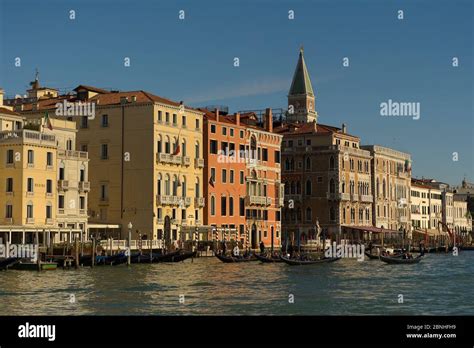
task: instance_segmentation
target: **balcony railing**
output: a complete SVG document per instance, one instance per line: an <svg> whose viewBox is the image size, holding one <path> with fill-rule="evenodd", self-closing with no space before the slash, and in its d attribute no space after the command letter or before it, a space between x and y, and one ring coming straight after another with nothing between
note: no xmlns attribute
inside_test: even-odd
<svg viewBox="0 0 474 348"><path fill-rule="evenodd" d="M26 223L29 224L33 224L35 221L35 219L33 218L26 218Z"/></svg>
<svg viewBox="0 0 474 348"><path fill-rule="evenodd" d="M4 219L5 223L6 224L13 224L13 218L6 218Z"/></svg>
<svg viewBox="0 0 474 348"><path fill-rule="evenodd" d="M189 166L191 161L190 159L191 158L187 156L183 156L182 159L182 164L186 166Z"/></svg>
<svg viewBox="0 0 474 348"><path fill-rule="evenodd" d="M205 201L204 197L195 197L195 206L202 207L204 207L205 203Z"/></svg>
<svg viewBox="0 0 474 348"><path fill-rule="evenodd" d="M64 158L83 159L88 159L88 152L81 151L63 150L58 150L58 152L57 153L59 158Z"/></svg>
<svg viewBox="0 0 474 348"><path fill-rule="evenodd" d="M181 165L183 162L183 160L181 156L174 155L165 153L157 153L156 157L156 161L159 163L164 163Z"/></svg>
<svg viewBox="0 0 474 348"><path fill-rule="evenodd" d="M49 218L46 218L45 220L45 224L49 225L53 224L53 219Z"/></svg>
<svg viewBox="0 0 474 348"><path fill-rule="evenodd" d="M23 130L8 131L4 131L0 132L0 141L11 142L21 141L25 143L40 144L46 144L54 146L56 145L56 139L55 135L51 134L45 134L38 131L28 130L23 129Z"/></svg>
<svg viewBox="0 0 474 348"><path fill-rule="evenodd" d="M168 195L157 195L157 204L160 205L179 205L182 198L183 197Z"/></svg>
<svg viewBox="0 0 474 348"><path fill-rule="evenodd" d="M87 192L90 191L90 182L82 181L80 181L78 185L79 190L83 192Z"/></svg>
<svg viewBox="0 0 474 348"><path fill-rule="evenodd" d="M361 195L360 198L361 202L369 202L367 203L373 202L373 196L371 195Z"/></svg>
<svg viewBox="0 0 474 348"><path fill-rule="evenodd" d="M203 168L204 166L204 159L196 158L195 159L195 168Z"/></svg>
<svg viewBox="0 0 474 348"><path fill-rule="evenodd" d="M351 196L351 201L358 201L359 199L359 195L355 193L352 193Z"/></svg>
<svg viewBox="0 0 474 348"><path fill-rule="evenodd" d="M246 197L247 199L247 204L254 205L266 205L267 200L265 199L268 197L264 197L251 195Z"/></svg>
<svg viewBox="0 0 474 348"><path fill-rule="evenodd" d="M272 198L270 197L266 197L266 205L268 206L272 204Z"/></svg>
<svg viewBox="0 0 474 348"><path fill-rule="evenodd" d="M58 180L58 190L68 190L69 188L69 181L67 180Z"/></svg>

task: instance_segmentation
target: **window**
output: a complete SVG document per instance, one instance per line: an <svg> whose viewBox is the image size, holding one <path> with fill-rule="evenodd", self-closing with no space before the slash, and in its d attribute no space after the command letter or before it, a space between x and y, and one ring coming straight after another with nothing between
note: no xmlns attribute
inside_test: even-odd
<svg viewBox="0 0 474 348"><path fill-rule="evenodd" d="M64 209L64 195L59 195L58 198L58 208L60 209Z"/></svg>
<svg viewBox="0 0 474 348"><path fill-rule="evenodd" d="M210 127L211 133L216 133L216 125L212 124L211 125Z"/></svg>
<svg viewBox="0 0 474 348"><path fill-rule="evenodd" d="M47 166L52 166L53 164L53 153L51 152L47 152Z"/></svg>
<svg viewBox="0 0 474 348"><path fill-rule="evenodd" d="M223 136L227 135L227 128L226 127L222 127L222 135L225 135Z"/></svg>
<svg viewBox="0 0 474 348"><path fill-rule="evenodd" d="M215 168L211 168L211 173L210 171L211 175L211 178L214 183L216 180L216 172Z"/></svg>
<svg viewBox="0 0 474 348"><path fill-rule="evenodd" d="M33 150L28 150L27 155L27 163L30 164L34 164L34 154Z"/></svg>
<svg viewBox="0 0 474 348"><path fill-rule="evenodd" d="M86 152L88 151L88 145L86 144L82 144L81 147L81 151Z"/></svg>
<svg viewBox="0 0 474 348"><path fill-rule="evenodd" d="M13 178L7 178L6 181L6 192L13 192Z"/></svg>
<svg viewBox="0 0 474 348"><path fill-rule="evenodd" d="M218 144L217 140L211 140L210 143L210 153L213 154L217 154L218 150Z"/></svg>
<svg viewBox="0 0 474 348"><path fill-rule="evenodd" d="M224 196L222 196L221 199L221 216L226 216L227 214L227 198Z"/></svg>
<svg viewBox="0 0 474 348"><path fill-rule="evenodd" d="M195 158L198 159L200 158L200 149L199 142L196 141L195 146Z"/></svg>
<svg viewBox="0 0 474 348"><path fill-rule="evenodd" d="M84 196L80 196L79 199L79 208L82 209L80 210L85 209L85 198Z"/></svg>
<svg viewBox="0 0 474 348"><path fill-rule="evenodd" d="M162 112L163 111L159 110L157 115L157 119L160 124L162 121Z"/></svg>
<svg viewBox="0 0 474 348"><path fill-rule="evenodd" d="M230 174L229 183L233 184L234 182L234 170L230 170Z"/></svg>
<svg viewBox="0 0 474 348"><path fill-rule="evenodd" d="M244 173L245 172L241 171L240 170L239 177L240 184L244 184Z"/></svg>
<svg viewBox="0 0 474 348"><path fill-rule="evenodd" d="M34 182L33 183L33 178L28 178L27 181L27 192L33 192Z"/></svg>
<svg viewBox="0 0 474 348"><path fill-rule="evenodd" d="M108 127L109 125L108 119L108 115L107 114L103 114L105 115L102 115L101 120L101 126L104 127Z"/></svg>
<svg viewBox="0 0 474 348"><path fill-rule="evenodd" d="M312 185L311 180L308 179L306 182L306 195L311 195L312 193Z"/></svg>
<svg viewBox="0 0 474 348"><path fill-rule="evenodd" d="M101 144L101 159L108 159L108 144Z"/></svg>
<svg viewBox="0 0 474 348"><path fill-rule="evenodd" d="M46 193L52 193L52 180L48 179L46 181Z"/></svg>
<svg viewBox="0 0 474 348"><path fill-rule="evenodd" d="M262 160L264 161L268 161L268 150L265 148L263 148L262 151Z"/></svg>
<svg viewBox="0 0 474 348"><path fill-rule="evenodd" d="M230 128L230 136L233 137L234 137L234 129L232 128Z"/></svg>
<svg viewBox="0 0 474 348"><path fill-rule="evenodd" d="M306 210L306 221L311 221L312 219L312 212L310 207L309 206Z"/></svg>
<svg viewBox="0 0 474 348"><path fill-rule="evenodd" d="M32 203L28 203L27 208L27 218L33 218L33 205Z"/></svg>
<svg viewBox="0 0 474 348"><path fill-rule="evenodd" d="M211 203L211 215L214 216L215 214L215 196L211 196L210 205Z"/></svg>
<svg viewBox="0 0 474 348"><path fill-rule="evenodd" d="M241 216L245 216L245 198L243 197L239 197L239 215Z"/></svg>
<svg viewBox="0 0 474 348"><path fill-rule="evenodd" d="M199 119L196 119L195 123L196 127L194 128L199 129L200 129L200 124Z"/></svg>
<svg viewBox="0 0 474 348"><path fill-rule="evenodd" d="M72 140L68 139L70 140L67 140L66 145L66 149L70 151L71 151L73 146L72 145Z"/></svg>
<svg viewBox="0 0 474 348"><path fill-rule="evenodd" d="M107 186L106 184L102 184L101 187L101 201L106 201L108 197Z"/></svg>
<svg viewBox="0 0 474 348"><path fill-rule="evenodd" d="M229 216L233 216L234 214L234 202L233 197L229 197Z"/></svg>
<svg viewBox="0 0 474 348"><path fill-rule="evenodd" d="M8 218L12 218L13 216L13 208L12 204L8 203L7 202L6 209L6 213L5 217Z"/></svg>
<svg viewBox="0 0 474 348"><path fill-rule="evenodd" d="M168 125L169 123L169 112L166 112L165 115L165 121Z"/></svg>
<svg viewBox="0 0 474 348"><path fill-rule="evenodd" d="M275 163L281 163L280 152L281 151L275 151Z"/></svg>
<svg viewBox="0 0 474 348"><path fill-rule="evenodd" d="M244 132L245 131L241 130L240 129L239 136L241 139L244 138Z"/></svg>
<svg viewBox="0 0 474 348"><path fill-rule="evenodd" d="M222 169L222 183L226 183L227 181L227 171L226 169Z"/></svg>
<svg viewBox="0 0 474 348"><path fill-rule="evenodd" d="M88 128L88 116L83 116L81 119L81 128Z"/></svg>
<svg viewBox="0 0 474 348"><path fill-rule="evenodd" d="M227 154L228 148L228 143L223 141L221 143L221 151L225 154Z"/></svg>
<svg viewBox="0 0 474 348"><path fill-rule="evenodd" d="M182 117L182 127L184 127L185 129L186 125L186 117L184 114Z"/></svg>
<svg viewBox="0 0 474 348"><path fill-rule="evenodd" d="M177 125L177 114L173 114L172 118L173 116L173 125Z"/></svg>
<svg viewBox="0 0 474 348"><path fill-rule="evenodd" d="M14 162L14 151L13 149L9 149L8 151L7 149L7 164L13 164Z"/></svg>

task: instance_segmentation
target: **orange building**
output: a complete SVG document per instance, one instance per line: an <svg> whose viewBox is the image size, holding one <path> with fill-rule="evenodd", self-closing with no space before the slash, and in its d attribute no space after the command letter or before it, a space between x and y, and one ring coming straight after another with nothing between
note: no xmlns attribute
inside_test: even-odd
<svg viewBox="0 0 474 348"><path fill-rule="evenodd" d="M213 112L205 110L203 135L205 160L204 179L208 181L203 185L207 204L204 208L204 224L214 228L214 239L240 242L242 247L256 249L262 240L266 247L279 247L281 238L280 208L283 204L283 188L281 184L280 161L280 149L282 136L273 132L271 108L259 117L256 112L228 115L217 110Z"/></svg>

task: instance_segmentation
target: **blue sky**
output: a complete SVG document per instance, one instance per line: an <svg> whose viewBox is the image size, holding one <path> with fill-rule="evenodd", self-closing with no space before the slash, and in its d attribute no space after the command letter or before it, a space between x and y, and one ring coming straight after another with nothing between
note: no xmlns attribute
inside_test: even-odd
<svg viewBox="0 0 474 348"><path fill-rule="evenodd" d="M350 133L360 136L363 144L379 144L412 153L414 176L432 177L457 185L465 175L469 181L474 181L473 98L473 4L470 0L444 1L379 1L375 0L329 1L268 0L238 1L154 1L148 0L60 1L0 0L0 84L8 95L23 94L38 67L42 85L70 89L82 83L100 87L127 90L141 89L195 106L214 104L228 105L232 111L270 107L286 107L286 97L297 60L299 46L304 45L305 57L316 96L316 107L321 123L339 126L345 121ZM417 121L410 118L380 116L380 103L389 100L421 103L421 118ZM131 66L125 69L123 62L125 57L131 57ZM342 67L342 57L349 57L350 67ZM288 10L295 10L295 20L288 20ZM14 57L21 57L21 67L14 67ZM459 67L452 67L452 57L459 57ZM69 20L70 9L76 10L76 20ZM398 9L404 10L404 20L397 20ZM240 58L240 67L233 67L234 56ZM185 10L185 20L178 20L179 10ZM459 153L459 161L453 161L453 152Z"/></svg>

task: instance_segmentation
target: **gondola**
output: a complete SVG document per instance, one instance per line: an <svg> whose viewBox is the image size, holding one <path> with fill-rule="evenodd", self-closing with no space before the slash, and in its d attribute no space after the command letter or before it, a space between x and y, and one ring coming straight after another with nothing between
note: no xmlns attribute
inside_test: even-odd
<svg viewBox="0 0 474 348"><path fill-rule="evenodd" d="M157 262L172 262L173 258L181 254L181 250L176 250L176 251L164 254L154 253L152 262L156 263Z"/></svg>
<svg viewBox="0 0 474 348"><path fill-rule="evenodd" d="M423 257L424 256L420 255L415 258L409 259L397 258L382 256L380 256L380 260L388 264L412 264L419 263Z"/></svg>
<svg viewBox="0 0 474 348"><path fill-rule="evenodd" d="M131 263L135 263L133 264L140 263L151 263L153 260L153 254L151 255L147 253L137 253L131 255Z"/></svg>
<svg viewBox="0 0 474 348"><path fill-rule="evenodd" d="M463 250L474 251L474 246L461 246L460 249Z"/></svg>
<svg viewBox="0 0 474 348"><path fill-rule="evenodd" d="M96 265L117 265L121 264L126 263L128 258L125 254L126 253L122 252L114 255L104 256L97 256L96 259Z"/></svg>
<svg viewBox="0 0 474 348"><path fill-rule="evenodd" d="M0 260L0 270L6 270L12 266L19 262L19 259L14 257L9 257L11 258L6 258L2 260Z"/></svg>
<svg viewBox="0 0 474 348"><path fill-rule="evenodd" d="M228 256L217 254L214 255L221 261L225 263L245 262L254 261L258 261L258 260L253 254L248 257L238 257Z"/></svg>
<svg viewBox="0 0 474 348"><path fill-rule="evenodd" d="M372 260L373 259L379 259L379 255L375 255L368 252L365 252L365 254L368 258Z"/></svg>
<svg viewBox="0 0 474 348"><path fill-rule="evenodd" d="M324 258L316 260L304 260L292 259L282 256L280 256L281 260L287 264L290 265L305 265L316 264L329 263L334 262L340 260L340 258Z"/></svg>
<svg viewBox="0 0 474 348"><path fill-rule="evenodd" d="M189 258L195 257L197 253L197 251L192 252L190 251L186 252L182 252L177 255L172 256L169 258L165 259L165 261L159 261L162 262L180 262L185 260Z"/></svg>
<svg viewBox="0 0 474 348"><path fill-rule="evenodd" d="M274 263L279 262L277 263L285 262L278 256L273 256L269 257L259 254L255 254L255 257L260 261L264 263Z"/></svg>

